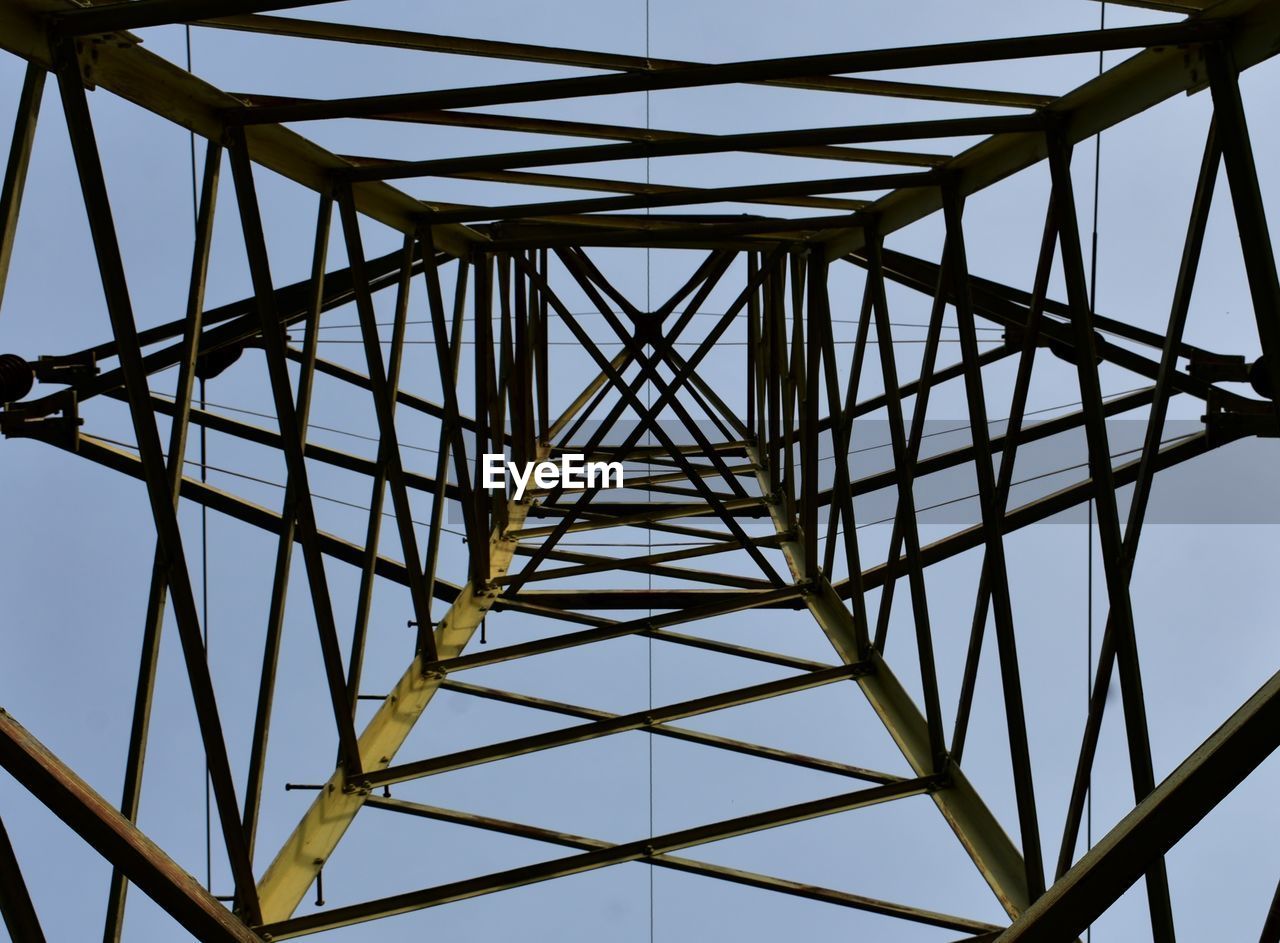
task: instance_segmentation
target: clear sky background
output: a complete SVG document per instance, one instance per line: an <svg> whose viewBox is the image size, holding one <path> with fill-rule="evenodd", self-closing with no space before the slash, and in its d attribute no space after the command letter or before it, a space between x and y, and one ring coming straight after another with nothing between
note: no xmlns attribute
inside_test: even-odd
<svg viewBox="0 0 1280 943"><path fill-rule="evenodd" d="M34 441L0 441L1 705L113 802L119 796L154 539L142 484ZM1244 443L1171 474L1155 491L1173 511L1145 533L1133 581L1157 779L1167 774L1277 668L1275 524L1249 522L1215 504L1215 490L1252 496L1261 522L1276 520L1273 443ZM298 14L431 32L641 54L659 57L722 61L1096 28L1100 5L1079 0L1034 4L801 0L788 4L730 0L441 4L360 0ZM850 789L846 780L633 733L396 786L397 796L619 842ZM511 938L546 941L764 939L947 941L958 934L631 863L332 933L343 942L442 936L461 943ZM1107 610L1097 558L1090 601L1087 530L1078 514L1021 530L1007 539L1045 857L1055 859L1086 705L1089 609L1099 638ZM920 797L700 847L692 857L999 923L1002 912L930 801ZM1103 135L1099 200L1098 311L1163 332L1210 110L1207 92L1172 100ZM49 82L0 325L0 349L29 357L76 351L111 337L56 90ZM89 96L140 326L181 317L192 251L191 173L187 132L99 90ZM194 30L194 72L228 91L330 97L578 75L581 70ZM1268 761L1168 857L1177 926L1183 940L1255 938L1280 871L1275 796L1280 767ZM628 712L781 676L781 670L632 638L486 669L465 680L613 711ZM716 133L971 114L959 106L738 86L520 106L518 113ZM560 856L564 849L366 809L325 869L325 894L332 907ZM210 658L237 784L243 786L276 537L210 513L208 524ZM300 560L292 584L258 844L259 875L312 799L285 782L320 783L331 773L335 741ZM166 625L140 825L186 869L206 878L204 761L173 627ZM902 774L906 764L851 683L695 718L687 726ZM0 775L0 807L51 942L99 936L109 868L14 781ZM1043 164L970 199L965 215L972 272L1029 289L1049 185ZM1186 332L1189 342L1254 359L1260 350L1223 177ZM555 139L388 123L320 122L301 130L337 153L421 158L570 143ZM442 692L399 756L414 759L562 726L564 719ZM928 583L947 727L954 716L981 554L970 551L931 569ZM1012 835L1016 820L995 657L989 633L964 769ZM616 164L618 178L705 186L844 174L849 167L753 154ZM276 283L305 278L310 262L316 195L261 170L257 177ZM1097 73L1096 54L882 76L1061 94ZM835 661L817 626L805 612L762 612L717 620L697 629L736 642ZM384 693L412 656L407 593L378 585L363 692ZM633 300L661 303L701 259L681 251L612 250L593 256ZM278 509L282 483L281 456L211 434L212 483ZM1280 83L1280 63L1250 69L1241 82L1270 218L1276 220L1280 132L1269 118ZM1133 805L1118 697L1113 696L1096 769L1091 835L1099 837ZM372 404L358 390L317 382L313 440L371 456ZM229 172L225 168L207 302L211 308L250 293ZM251 351L207 388L211 409L272 412L261 354ZM411 194L458 202L557 198L546 191L425 178L404 184ZM1028 408L1061 407L1078 399L1073 368L1042 352ZM1094 941L1146 939L1145 895L1139 885L1096 924ZM434 399L440 392L427 325L410 326L404 387ZM913 694L919 688L908 601L898 593L886 656ZM854 334L862 277L851 265L832 268L832 305L842 352ZM126 940L180 939L182 931L141 893L131 893ZM435 428L403 409L398 413L406 466L433 474ZM328 313L322 356L357 367L362 356L351 308ZM560 344L551 350L561 405L593 374L585 354ZM327 568L344 647L353 621L356 571L335 561ZM86 432L132 442L124 406L100 400L85 405ZM367 481L316 465L315 493L365 506ZM26 63L0 55L0 138L6 142ZM937 259L941 222L930 218L890 237L889 247ZM488 620L491 643L519 642L561 627L503 613ZM365 512L320 499L320 527L360 541ZM1075 178L1083 228L1092 223L1093 143L1077 147ZM725 343L704 372L736 397L744 352ZM143 30L146 49L184 64L183 29ZM952 422L965 416L962 385L937 390L929 419ZM929 299L890 288L894 321L923 324ZM1013 367L1008 363L987 377L990 415L1006 416ZM366 221L367 255L393 251L401 237ZM1107 7L1108 27L1169 20L1168 16ZM887 526L859 533L869 565L884 557ZM745 271L740 262L704 309L724 311ZM466 558L451 535L443 576L461 582ZM214 826L212 888L232 891ZM1109 367L1101 378L1108 395L1145 384ZM900 373L914 376L920 344L896 344ZM200 538L198 509L182 508L190 556ZM1200 404L1174 399L1173 418L1198 421ZM411 319L428 317L422 283L411 297ZM347 264L336 222L329 269ZM956 530L946 521L922 526L925 541ZM617 575L581 586L645 585ZM590 307L559 278L572 311ZM153 390L172 391L173 371L154 379ZM382 552L400 555L389 525ZM414 517L426 521L430 503L420 495ZM878 392L873 360L862 389ZM229 413L270 428L273 419Z"/></svg>

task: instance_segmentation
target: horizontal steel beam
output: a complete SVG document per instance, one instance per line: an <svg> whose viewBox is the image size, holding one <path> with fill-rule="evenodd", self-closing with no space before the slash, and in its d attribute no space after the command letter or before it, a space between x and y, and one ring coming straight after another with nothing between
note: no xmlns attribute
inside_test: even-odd
<svg viewBox="0 0 1280 943"><path fill-rule="evenodd" d="M855 677L867 670L861 663L815 670L794 676L622 715L615 715L578 725L373 771L364 775L361 785L371 787L393 784L599 738L619 733L645 729L665 723L818 687Z"/></svg>
<svg viewBox="0 0 1280 943"><path fill-rule="evenodd" d="M248 124L368 117L387 111L403 112L418 109L466 108L650 91L704 87L732 83L749 83L851 73L915 68L1183 44L1219 37L1223 34L1215 23L1195 21L1168 25L1085 31L1000 39L735 62L718 65L695 65L659 70L330 100L303 105L243 108L229 118Z"/></svg>
<svg viewBox="0 0 1280 943"><path fill-rule="evenodd" d="M860 790L643 839L523 867L309 915L261 927L262 932L277 940L354 924L553 879L641 859L728 838L930 792L937 785L933 779L923 778Z"/></svg>
<svg viewBox="0 0 1280 943"><path fill-rule="evenodd" d="M841 891L669 855L656 855L639 860L651 865L722 880L867 912L945 928L972 932L998 928L982 922L907 906ZM401 800L371 797L367 805L390 811L588 851L616 847L613 843L479 815Z"/></svg>
<svg viewBox="0 0 1280 943"><path fill-rule="evenodd" d="M81 63L87 85L105 89L208 140L221 141L227 128L225 114L240 107L239 100L133 42L90 42ZM334 173L347 166L340 158L289 129L264 125L247 130L249 155L258 164L319 193L330 192ZM51 13L93 15L93 9L83 9L71 0L4 0L0 5L0 48L50 69L53 65L47 16ZM398 190L382 184L356 186L354 199L360 212L406 234L413 232L425 204ZM485 237L464 227L446 226L435 232L436 247L454 256L464 256ZM167 0L167 8L191 9L187 0ZM129 2L125 14L137 9L137 2Z"/></svg>
<svg viewBox="0 0 1280 943"><path fill-rule="evenodd" d="M943 139L1038 131L1048 126L1039 114L955 118L715 135L708 134L679 139L541 149L410 161L391 161L345 170L342 176L357 181L389 180L428 176L452 176L478 170L500 170L738 152L752 152L785 148L877 143L889 141Z"/></svg>
<svg viewBox="0 0 1280 943"><path fill-rule="evenodd" d="M693 62L509 42L278 17L246 15L208 19L198 25L276 35L452 54L626 72L690 68L699 65ZM1036 108L1052 102L1052 96L982 89L963 88L832 75L771 80L763 84L804 89L1009 107Z"/></svg>
<svg viewBox="0 0 1280 943"><path fill-rule="evenodd" d="M1280 7L1265 0L1225 0L1206 9L1202 15L1173 28L1183 30L1179 39L1176 31L1146 44L1149 48L1053 102L1043 113L1062 124L1067 143L1075 144L1122 122L1175 95L1194 90L1206 81L1205 67L1198 50L1184 47L1218 38L1226 39L1241 70L1273 56L1280 42ZM1047 146L1043 135L996 135L964 152L949 163L959 197L971 195L1047 158ZM941 195L930 191L905 191L884 197L873 206L880 233L886 236L942 209ZM850 228L843 232L826 234L823 239L829 260L863 249L866 236L861 228Z"/></svg>

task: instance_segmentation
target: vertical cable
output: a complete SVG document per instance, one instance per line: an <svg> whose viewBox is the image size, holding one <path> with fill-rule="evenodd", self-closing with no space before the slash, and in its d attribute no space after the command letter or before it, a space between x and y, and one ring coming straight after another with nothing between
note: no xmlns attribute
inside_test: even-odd
<svg viewBox="0 0 1280 943"><path fill-rule="evenodd" d="M647 739L648 751L648 825L650 839L654 834L654 736L651 731ZM655 869L651 863L648 869L649 889L649 936L652 943L655 937ZM652 316L651 291L651 247L645 247L645 316ZM648 710L652 711L654 670L653 653L653 637L649 634L647 641ZM644 0L644 34L646 67L649 67L651 21L650 0ZM644 97L645 105L645 126L647 132L651 126L650 91L646 88ZM647 556L653 556L653 530L646 527ZM647 187L651 182L651 158L645 157L645 182ZM646 383L646 408L652 408L652 383ZM653 587L653 575L651 570L647 575L647 586L650 591ZM651 477L653 473L653 465L646 462L646 476ZM651 503L654 497L651 487L646 493L646 502ZM651 209L646 208L645 215L651 215ZM654 610L648 609L648 614L651 618ZM650 440L653 435L647 433L646 440Z"/></svg>
<svg viewBox="0 0 1280 943"><path fill-rule="evenodd" d="M1087 551L1087 646L1086 669L1086 705L1090 704L1093 672L1094 644L1093 608L1094 560L1094 501L1091 497L1088 506ZM1098 232L1100 175L1101 131L1095 135L1095 143L1090 270L1090 310L1091 318L1096 315L1098 251ZM1086 794L1086 850L1092 849L1092 770L1090 768ZM1105 30L1106 0L1100 2L1100 15L1099 30ZM1098 58L1098 76L1104 72L1104 53L1099 49ZM1086 943L1091 943L1092 925L1086 928Z"/></svg>
<svg viewBox="0 0 1280 943"><path fill-rule="evenodd" d="M205 653L207 662L209 639L208 570L208 546L207 507L202 504L200 508L201 562L201 620ZM212 891L212 869L211 778L206 755L205 798L205 840L206 890ZM193 225L198 226L199 209L196 152L194 131L189 131L190 166L192 193ZM200 481L207 484L207 433L205 425L201 423L199 429L199 451ZM192 73L192 54L191 27L186 25L185 33L186 71ZM201 411L205 409L205 380L199 377L199 404ZM180 460L175 456L170 460Z"/></svg>

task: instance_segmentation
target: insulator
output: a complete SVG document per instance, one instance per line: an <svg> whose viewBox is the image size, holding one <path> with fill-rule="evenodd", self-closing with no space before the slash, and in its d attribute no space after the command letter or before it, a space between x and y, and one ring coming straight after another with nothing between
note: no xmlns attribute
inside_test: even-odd
<svg viewBox="0 0 1280 943"><path fill-rule="evenodd" d="M13 354L1 354L0 359L0 403L18 401L27 395L34 385L35 375L33 367L20 356Z"/></svg>
<svg viewBox="0 0 1280 943"><path fill-rule="evenodd" d="M1249 382L1253 390L1260 396L1267 399L1274 399L1271 378L1266 364L1265 357L1259 357L1251 366L1249 370Z"/></svg>

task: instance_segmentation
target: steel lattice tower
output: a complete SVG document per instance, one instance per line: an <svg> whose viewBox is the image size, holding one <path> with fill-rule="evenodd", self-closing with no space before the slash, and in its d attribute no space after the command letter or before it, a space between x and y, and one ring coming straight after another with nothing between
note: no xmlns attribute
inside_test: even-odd
<svg viewBox="0 0 1280 943"><path fill-rule="evenodd" d="M142 483L156 545L145 620L128 635L142 653L121 800L100 795L37 739L41 719L0 713L0 765L112 865L105 939L119 940L131 884L202 941L279 941L633 862L931 928L931 939L1073 941L1134 884L1144 883L1152 939L1173 941L1175 908L1163 856L1280 745L1280 673L1274 676L1164 779L1155 774L1129 584L1156 473L1248 437L1276 436L1280 382L1280 289L1237 75L1280 50L1280 6L1260 0L1131 0L1181 17L1158 25L708 64L403 31L266 14L307 2L239 0L0 0L0 46L28 62L0 204L0 291L5 284L47 74L52 76L78 174L67 193L82 197L111 335L78 353L2 361L4 436L37 440ZM819 773L840 786L824 796L613 842L392 795L389 787L631 732ZM1212 98L1212 123L1194 131L1204 155L1163 332L1095 311L1072 148L1187 91ZM1060 845L1043 847L1018 649L1033 629L1017 617L1006 542L1014 532L1087 504L1095 511L1105 618L1082 738L1069 744L1075 769ZM1007 917L1001 924L875 897L699 859L699 845L914 797L915 815L941 817ZM130 31L178 23L278 37L591 69L593 74L361 97L287 98L219 89L147 49ZM204 153L187 310L162 325L140 326L118 227L133 208L111 200L88 101L94 88L193 133ZM527 116L534 103L750 84L946 105L960 116L714 135ZM218 856L234 885L220 900L136 827L161 639L166 620L175 627L208 767ZM541 657L629 639L772 669L771 679L620 714L470 682L469 670L498 665L538 673ZM243 758L233 752L205 650L188 506L204 507L276 541L270 593L236 694L256 707ZM393 815L412 828L423 818L541 843L551 857L381 896L298 908L368 818ZM858 688L905 764L894 773L683 726L695 717L830 685ZM312 625L330 708L309 766L310 805L279 848L260 842L274 700L293 668L280 660L290 574L297 571L291 605ZM1215 200L1235 218L1262 357L1255 361L1183 340L1210 209ZM1050 181L1036 268L1021 288L969 273L965 201L1026 170ZM305 135L323 122L468 128L539 137L539 144L510 151L403 159L335 154ZM1108 52L1119 63L1060 97L881 79L883 73ZM591 163L739 153L784 156L797 175L778 182L700 188L589 177ZM563 724L423 756L407 742L433 719L438 691L559 717ZM519 464L573 453L626 464L625 492L535 487L519 501L481 487L480 456L502 451ZM996 673L1014 814L1003 824L964 769L984 642ZM182 464L197 430L240 441L278 457L286 485L271 507L209 482ZM1081 834L1094 758L1113 686L1128 753L1133 809L1086 851ZM267 171L319 200L313 227L290 236L313 257L310 276L287 284L273 273L271 203L258 197ZM1028 502L1014 499L1016 453L1072 431L1087 443L1086 468ZM387 586L408 601L398 681L373 697L361 681ZM827 640L826 661L740 643L701 628L749 612ZM919 488L961 471L974 482L975 520L931 541L921 534ZM320 383L368 409L364 452L332 448L308 426ZM210 308L204 300L217 220L228 222L253 289L244 299ZM44 940L14 849L0 840L0 908L14 940ZM358 541L326 530L317 515L315 479L340 470L368 520ZM196 385L230 370L254 377L266 424L199 404ZM610 273L612 260L641 258L648 249L684 268L678 288L645 300ZM949 382L968 419L964 444L935 451L925 445L929 393ZM929 606L933 568L969 551L980 557L964 614ZM1080 404L1044 422L1027 415L1034 375L1067 370ZM919 296L930 314L910 361L895 348L895 297ZM338 311L355 317L354 363L321 356L321 330ZM485 204L438 203L412 195L426 178L474 181ZM892 495L887 541L873 552L859 537L865 496ZM133 441L120 444L94 429L93 404L110 399L126 404ZM1175 395L1203 404L1198 432L1168 440L1164 430ZM933 225L939 251L929 259L890 246L912 224ZM1146 424L1141 448L1119 454L1107 420L1134 413ZM434 373L403 367L412 314L428 324L423 346ZM953 667L935 658L935 632L965 632L967 655ZM508 186L565 187L569 199L506 203ZM886 431L883 468L859 456L869 423ZM811 179L812 160L859 164L857 175ZM556 371L555 343L571 345L590 372ZM488 615L534 629L482 640ZM1106 370L1142 384L1121 396L1103 396ZM955 668L959 702L943 706L938 674ZM583 534L632 547L612 554L572 540ZM914 635L909 653L886 649L891 627ZM1271 907L1262 940L1280 940L1280 903ZM365 248L374 230L400 247L378 256ZM434 455L408 454L403 443L428 437ZM719 204L750 204L748 214L703 213Z"/></svg>

